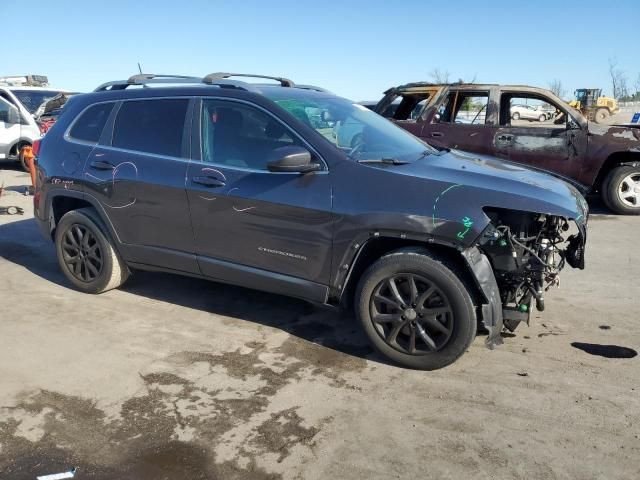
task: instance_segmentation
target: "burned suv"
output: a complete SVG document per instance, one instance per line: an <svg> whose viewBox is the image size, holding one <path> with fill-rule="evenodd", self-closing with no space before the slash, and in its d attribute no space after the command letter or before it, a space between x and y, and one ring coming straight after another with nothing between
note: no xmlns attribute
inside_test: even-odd
<svg viewBox="0 0 640 480"><path fill-rule="evenodd" d="M543 293L566 264L583 269L587 205L576 189L561 180L489 157L437 150L360 105L312 87L299 88L290 80L275 77L276 84L255 84L233 79L239 76L220 73L194 78L143 75L104 85L93 93L71 97L58 120L36 148L37 159L36 215L44 235L54 241L61 270L77 289L94 294L118 287L136 270L155 270L190 275L286 295L335 307L351 304L372 344L385 356L405 366L432 370L453 363L472 343L480 320L489 332L485 343L491 346L501 341L501 330L528 321L533 302L539 311L544 308ZM350 147L339 147L332 130L336 122L359 124L360 140Z"/></svg>
<svg viewBox="0 0 640 480"><path fill-rule="evenodd" d="M437 148L455 148L472 152L492 155L533 168L539 168L584 186L584 192L599 193L609 209L620 214L640 214L640 125L602 125L588 121L582 114L548 90L527 86L512 85L452 84L445 85L419 82L391 88L373 109Z"/></svg>

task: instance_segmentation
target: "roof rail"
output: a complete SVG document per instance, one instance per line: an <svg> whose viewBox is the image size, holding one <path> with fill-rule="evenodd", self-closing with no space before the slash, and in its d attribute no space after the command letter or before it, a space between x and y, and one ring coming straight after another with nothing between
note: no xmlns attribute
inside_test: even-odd
<svg viewBox="0 0 640 480"><path fill-rule="evenodd" d="M164 74L137 74L130 77L126 80L120 80L107 82L100 85L93 92L117 90L123 90L133 85L137 85L145 87L150 84L169 84L186 83L215 85L222 88L235 88L250 91L258 90L255 85L238 80L230 80L229 77L243 77L269 79L277 81L284 87L295 87L294 82L286 78L261 75L229 73L221 72L209 74L203 78L191 76ZM317 90L321 90L319 87L301 86L303 88Z"/></svg>
<svg viewBox="0 0 640 480"><path fill-rule="evenodd" d="M188 81L184 83L199 82L203 81L200 77L166 74L141 74L132 75L127 81L130 84L135 85L139 84L152 83L149 81L159 80L158 84L159 83L180 83L180 81Z"/></svg>
<svg viewBox="0 0 640 480"><path fill-rule="evenodd" d="M221 80L225 80L231 77L244 77L264 79L268 79L277 81L284 87L294 87L295 85L293 81L289 79L283 77L279 77L260 75L250 74L234 73L220 72L216 72L206 75L202 80L202 82L208 84L213 84Z"/></svg>

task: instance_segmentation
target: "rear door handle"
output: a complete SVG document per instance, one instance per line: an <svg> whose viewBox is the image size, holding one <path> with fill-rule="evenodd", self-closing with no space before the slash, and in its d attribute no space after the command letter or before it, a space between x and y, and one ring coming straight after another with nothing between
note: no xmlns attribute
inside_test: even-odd
<svg viewBox="0 0 640 480"><path fill-rule="evenodd" d="M95 160L90 163L90 166L95 169L100 170L112 170L116 167L114 165L108 162L99 160Z"/></svg>
<svg viewBox="0 0 640 480"><path fill-rule="evenodd" d="M437 138L438 137L442 137L445 135L441 132L432 132L431 135L431 137Z"/></svg>
<svg viewBox="0 0 640 480"><path fill-rule="evenodd" d="M500 135L499 137L498 135L498 140L501 141L510 142L513 140L513 136L511 135Z"/></svg>
<svg viewBox="0 0 640 480"><path fill-rule="evenodd" d="M197 176L192 178L192 182L208 187L221 187L225 185L225 182L213 177L207 176Z"/></svg>

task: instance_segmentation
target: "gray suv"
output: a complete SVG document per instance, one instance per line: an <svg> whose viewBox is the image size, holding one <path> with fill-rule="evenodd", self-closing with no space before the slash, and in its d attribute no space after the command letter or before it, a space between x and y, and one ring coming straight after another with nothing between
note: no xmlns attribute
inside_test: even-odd
<svg viewBox="0 0 640 480"><path fill-rule="evenodd" d="M298 87L289 79L265 76L276 84L256 84L238 80L242 76L216 72L203 78L143 75L102 85L93 93L71 97L57 122L35 148L37 157L36 215L44 235L54 241L61 270L77 289L95 294L120 286L136 269L171 272L278 293L333 307L351 305L373 345L386 357L410 368L437 369L452 363L464 353L476 335L478 322L488 330L487 345L501 343L501 331L528 320L534 302L538 310L544 309L543 293L566 264L583 269L587 205L577 189L556 178L490 157L435 149L362 106L311 86ZM358 124L359 140L348 146L338 145L332 130L336 123Z"/></svg>

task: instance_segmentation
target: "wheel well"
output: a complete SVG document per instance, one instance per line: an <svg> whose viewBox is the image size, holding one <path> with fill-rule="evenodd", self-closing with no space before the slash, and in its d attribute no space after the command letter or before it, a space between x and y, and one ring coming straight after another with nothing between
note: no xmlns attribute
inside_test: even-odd
<svg viewBox="0 0 640 480"><path fill-rule="evenodd" d="M386 254L401 248L412 247L425 248L442 260L459 275L461 280L467 288L475 305L484 303L483 296L466 263L459 251L454 248L438 244L395 238L380 237L371 239L365 243L353 266L349 277L342 294L341 303L351 305L359 279L369 266Z"/></svg>
<svg viewBox="0 0 640 480"><path fill-rule="evenodd" d="M603 164L594 183L594 190L601 191L602 183L610 171L621 164L629 163L640 162L640 153L630 152L617 152L610 155Z"/></svg>
<svg viewBox="0 0 640 480"><path fill-rule="evenodd" d="M17 142L10 148L9 153L11 155L15 155L16 157L19 153L21 148L25 146L30 146L31 144L32 143L26 140L20 140Z"/></svg>
<svg viewBox="0 0 640 480"><path fill-rule="evenodd" d="M51 233L53 239L55 235L55 227L66 213L70 211L93 206L85 200L73 197L59 196L53 198L51 207L54 223L54 228Z"/></svg>

